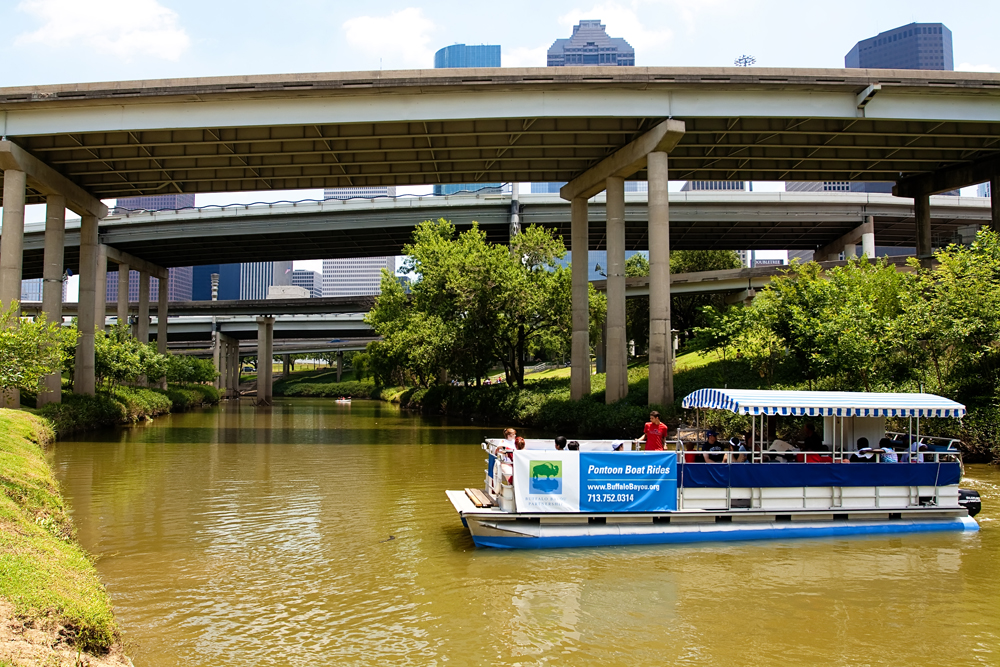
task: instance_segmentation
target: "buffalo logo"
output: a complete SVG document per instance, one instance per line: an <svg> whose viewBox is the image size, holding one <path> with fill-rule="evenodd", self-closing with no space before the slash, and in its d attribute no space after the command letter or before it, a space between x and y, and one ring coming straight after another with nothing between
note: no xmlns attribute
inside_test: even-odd
<svg viewBox="0 0 1000 667"><path fill-rule="evenodd" d="M546 494L558 494L562 493L562 461L530 461L530 470L529 493Z"/></svg>

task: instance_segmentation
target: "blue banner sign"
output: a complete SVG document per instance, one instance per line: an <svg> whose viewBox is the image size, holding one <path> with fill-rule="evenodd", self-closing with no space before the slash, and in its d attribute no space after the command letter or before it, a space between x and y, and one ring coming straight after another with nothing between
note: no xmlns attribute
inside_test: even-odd
<svg viewBox="0 0 1000 667"><path fill-rule="evenodd" d="M668 511L677 509L677 484L676 453L671 452L630 453L580 453L580 512L594 512Z"/></svg>
<svg viewBox="0 0 1000 667"><path fill-rule="evenodd" d="M675 510L677 506L677 485L676 452L586 452L521 450L514 453L514 487L518 512L650 512Z"/></svg>

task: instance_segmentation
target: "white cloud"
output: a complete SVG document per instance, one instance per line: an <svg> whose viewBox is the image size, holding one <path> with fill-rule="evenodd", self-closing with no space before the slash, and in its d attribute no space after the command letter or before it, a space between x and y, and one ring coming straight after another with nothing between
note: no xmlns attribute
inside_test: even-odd
<svg viewBox="0 0 1000 667"><path fill-rule="evenodd" d="M987 64L982 64L960 63L955 69L956 71L975 72L1000 72L1000 69L994 66Z"/></svg>
<svg viewBox="0 0 1000 667"><path fill-rule="evenodd" d="M505 49L502 54L502 65L505 67L544 67L547 63L547 51L549 44L537 47L518 47L510 49Z"/></svg>
<svg viewBox="0 0 1000 667"><path fill-rule="evenodd" d="M20 34L14 43L21 44L37 43L60 48L86 48L126 60L145 56L176 61L190 45L190 38L180 23L177 13L152 0L25 0L18 5L18 9L34 16L44 23L37 31Z"/></svg>
<svg viewBox="0 0 1000 667"><path fill-rule="evenodd" d="M373 56L384 60L383 64L389 67L416 67L429 69L433 67L433 52L430 47L431 35L436 27L433 21L424 16L422 8L409 7L392 13L387 16L361 16L349 19L343 23L347 41L352 45Z"/></svg>

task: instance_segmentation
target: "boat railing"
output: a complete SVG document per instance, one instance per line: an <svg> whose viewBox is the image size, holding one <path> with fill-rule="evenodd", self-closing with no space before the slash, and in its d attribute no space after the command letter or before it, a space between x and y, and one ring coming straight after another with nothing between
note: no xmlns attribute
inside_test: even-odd
<svg viewBox="0 0 1000 667"><path fill-rule="evenodd" d="M944 436L936 436L920 435L916 438L918 443L927 445L929 449L934 448L942 451L957 452L961 443L961 439ZM887 432L886 436L900 442L906 443L911 434L903 432Z"/></svg>
<svg viewBox="0 0 1000 667"><path fill-rule="evenodd" d="M723 449L719 451L711 451L699 449L685 449L683 440L670 441L675 447L679 464L717 465L751 463L849 463L852 456L859 452L854 451L831 449L805 451L797 448L787 450L765 449L743 450ZM896 451L896 460L886 460L883 454L875 452L873 456L876 463L936 463L962 461L961 451L955 450L925 450L917 452ZM747 458L742 462L733 461L742 455ZM717 456L720 460L711 460Z"/></svg>

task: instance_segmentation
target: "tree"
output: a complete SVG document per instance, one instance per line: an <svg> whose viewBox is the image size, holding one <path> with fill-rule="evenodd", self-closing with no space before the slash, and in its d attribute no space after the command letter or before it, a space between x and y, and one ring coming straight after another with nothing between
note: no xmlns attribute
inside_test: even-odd
<svg viewBox="0 0 1000 667"><path fill-rule="evenodd" d="M717 312L723 312L727 307L724 294L710 295L672 296L671 301L671 328L680 331L683 337L690 338L696 328L707 326L711 320L704 309L707 305ZM671 253L670 270L673 274L741 268L738 253L731 251L691 251L679 250ZM647 296L629 298L626 303L626 337L635 343L636 354L644 354L648 347L649 325L649 300ZM625 277L649 276L649 262L645 256L637 253L626 260Z"/></svg>
<svg viewBox="0 0 1000 667"><path fill-rule="evenodd" d="M20 303L15 301L6 310L0 311L0 388L38 392L43 377L60 371L64 365L66 348L75 343L76 328L64 328L57 324L50 324L40 317L34 320L20 317Z"/></svg>
<svg viewBox="0 0 1000 667"><path fill-rule="evenodd" d="M97 385L109 388L119 385L133 383L144 377L152 380L164 377L170 368L166 356L158 353L153 343L141 343L133 337L127 324L122 322L106 331L98 331L95 335L95 373Z"/></svg>
<svg viewBox="0 0 1000 667"><path fill-rule="evenodd" d="M383 339L369 346L371 369L379 381L403 382L409 379L426 386L446 370L454 377L479 381L497 361L504 366L509 384L523 386L525 361L541 350L567 350L571 334L570 271L558 261L566 254L562 239L541 227L530 226L512 240L510 247L489 243L477 225L460 234L447 220L422 222L414 232L413 241L403 249L408 257L405 269L417 276L408 295L389 272L383 274L382 291L366 320ZM600 308L603 301L595 296L590 306Z"/></svg>

